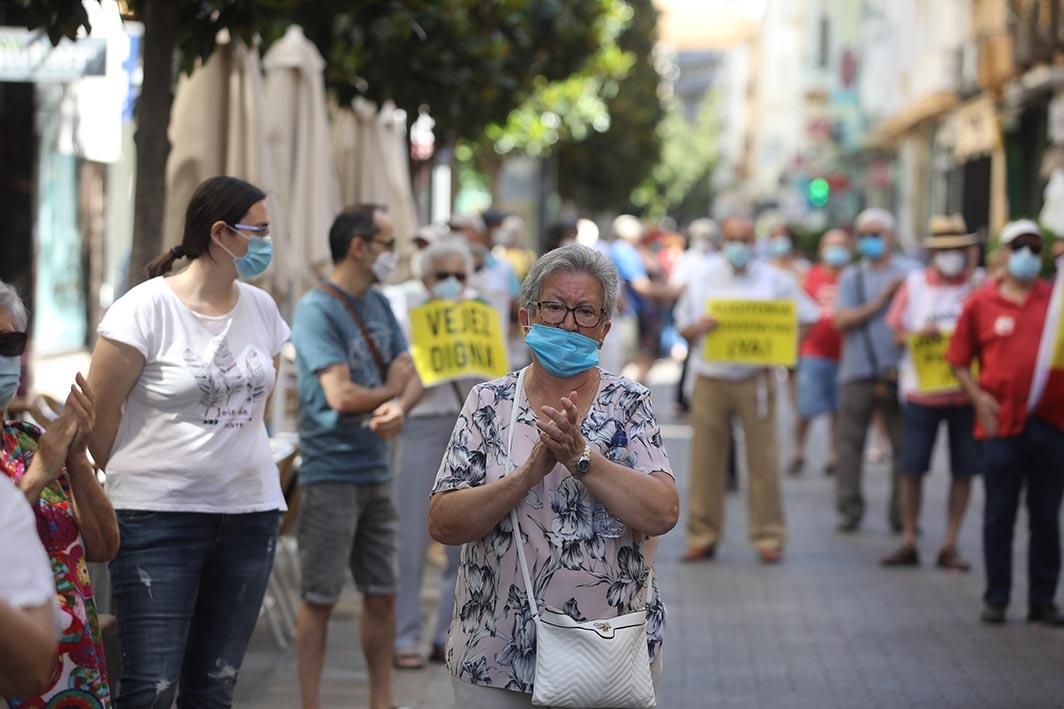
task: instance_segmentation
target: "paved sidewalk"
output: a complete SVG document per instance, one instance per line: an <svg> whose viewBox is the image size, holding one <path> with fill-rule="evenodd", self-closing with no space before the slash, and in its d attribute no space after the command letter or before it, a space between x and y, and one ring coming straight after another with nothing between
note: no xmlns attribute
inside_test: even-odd
<svg viewBox="0 0 1064 709"><path fill-rule="evenodd" d="M804 476L783 480L790 540L782 566L761 567L745 538L745 489L728 500L727 535L716 561L688 566L677 562L684 545L683 522L661 541L657 569L669 611L665 645L665 670L659 708L740 707L885 707L976 707L1017 709L1064 706L1064 631L1025 624L1025 553L1018 554L1011 622L1003 628L986 627L977 622L982 581L979 534L983 492L978 482L964 530L961 551L975 565L971 574L947 574L932 567L942 533L947 479L943 465L928 479L920 545L923 564L919 569L884 570L876 562L898 542L886 523L886 466L869 466L866 471L868 510L862 532L847 537L835 533L831 479L821 474L826 425L815 426ZM276 649L264 628L260 628L238 683L239 706L263 709L299 707L294 658ZM365 670L358 645L354 594L346 598L331 628L324 687L326 707L366 707ZM405 706L445 709L452 705L449 678L436 666L426 671L397 673L396 699ZM688 474L689 428L671 417L672 388L658 387L654 391L670 457L683 490ZM1026 520L1018 521L1017 549L1026 548ZM426 617L434 604L435 588L426 583ZM788 446L782 447L781 465L787 461Z"/></svg>

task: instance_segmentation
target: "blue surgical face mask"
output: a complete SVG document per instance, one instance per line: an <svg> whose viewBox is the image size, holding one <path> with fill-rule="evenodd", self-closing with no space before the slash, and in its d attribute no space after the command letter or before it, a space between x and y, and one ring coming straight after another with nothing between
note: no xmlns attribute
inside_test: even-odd
<svg viewBox="0 0 1064 709"><path fill-rule="evenodd" d="M851 255L849 249L841 245L833 245L827 247L824 252L823 259L825 263L834 268L840 268L848 264L851 259Z"/></svg>
<svg viewBox="0 0 1064 709"><path fill-rule="evenodd" d="M5 410L16 394L20 383L21 375L21 361L19 357L14 357L0 356L0 411Z"/></svg>
<svg viewBox="0 0 1064 709"><path fill-rule="evenodd" d="M431 287L431 293L435 298L447 300L457 300L462 294L465 287L453 276L437 282Z"/></svg>
<svg viewBox="0 0 1064 709"><path fill-rule="evenodd" d="M787 256L792 252L793 246L790 240L785 236L775 236L770 239L769 244L769 252L773 257L780 258Z"/></svg>
<svg viewBox="0 0 1064 709"><path fill-rule="evenodd" d="M599 363L600 342L575 332L540 324L533 324L525 338L525 342L536 356L538 363L552 376L559 378L570 378L590 369Z"/></svg>
<svg viewBox="0 0 1064 709"><path fill-rule="evenodd" d="M268 267L272 258L272 240L269 236L263 237L249 237L245 236L235 229L228 227L248 240L248 248L243 256L235 256L220 242L216 242L232 257L239 276L246 279L261 275Z"/></svg>
<svg viewBox="0 0 1064 709"><path fill-rule="evenodd" d="M744 242L728 241L723 247L722 254L727 261L736 269L742 269L750 262L752 254L751 247Z"/></svg>
<svg viewBox="0 0 1064 709"><path fill-rule="evenodd" d="M1010 274L1017 279L1021 281L1029 281L1034 279L1041 272L1042 264L1040 256L1035 254L1028 248L1024 247L1017 251L1012 252L1008 260L1008 269Z"/></svg>
<svg viewBox="0 0 1064 709"><path fill-rule="evenodd" d="M872 260L876 260L882 257L886 252L886 245L882 237L877 234L862 234L858 240L858 250L863 257Z"/></svg>

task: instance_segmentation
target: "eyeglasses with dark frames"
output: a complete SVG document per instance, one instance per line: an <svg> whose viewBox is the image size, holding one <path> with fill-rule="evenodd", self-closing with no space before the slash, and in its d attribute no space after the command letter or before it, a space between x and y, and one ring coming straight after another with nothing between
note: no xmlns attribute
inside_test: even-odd
<svg viewBox="0 0 1064 709"><path fill-rule="evenodd" d="M601 323L605 313L604 308L596 308L590 305L580 305L573 307L569 307L565 304L557 301L547 300L534 302L544 323L551 325L561 325L571 312L577 325L584 328L591 328L596 327Z"/></svg>
<svg viewBox="0 0 1064 709"><path fill-rule="evenodd" d="M24 353L27 342L27 333L23 332L12 331L0 333L0 356L11 357L19 357Z"/></svg>

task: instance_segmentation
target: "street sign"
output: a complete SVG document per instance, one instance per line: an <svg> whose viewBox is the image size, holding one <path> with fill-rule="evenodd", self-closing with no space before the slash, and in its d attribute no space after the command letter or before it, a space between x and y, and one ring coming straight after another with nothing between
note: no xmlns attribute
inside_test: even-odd
<svg viewBox="0 0 1064 709"><path fill-rule="evenodd" d="M86 37L73 41L65 38L54 48L45 33L14 27L0 27L0 82L69 82L88 76L104 76L106 69L107 43L103 38Z"/></svg>

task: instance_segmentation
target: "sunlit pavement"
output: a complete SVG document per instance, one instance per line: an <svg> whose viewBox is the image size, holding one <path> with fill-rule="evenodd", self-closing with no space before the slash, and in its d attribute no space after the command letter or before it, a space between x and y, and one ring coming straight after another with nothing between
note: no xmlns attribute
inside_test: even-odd
<svg viewBox="0 0 1064 709"><path fill-rule="evenodd" d="M684 548L683 521L659 546L657 569L669 611L663 684L658 701L660 707L969 707L1010 708L1064 706L1064 632L1025 623L1025 553L1018 554L1010 621L1005 627L985 627L978 622L982 579L979 534L983 491L978 483L962 537L961 553L973 563L973 571L962 575L941 572L932 566L941 540L947 475L941 449L937 459L938 470L928 479L920 543L921 568L881 570L877 560L898 543L886 522L887 467L877 464L866 469L867 512L861 533L844 537L835 532L831 480L822 474L827 428L822 423L814 427L803 477L783 479L789 539L782 565L760 566L745 537L745 487L728 501L727 535L715 561L686 566L677 560ZM332 626L322 698L326 707L359 707L367 705L365 670L358 645L355 600L349 592ZM239 705L266 709L299 707L294 657L276 649L264 628L260 628L237 686ZM673 416L672 366L659 366L651 375L658 415L682 492L687 476L690 428ZM407 707L451 707L450 683L445 670L435 666L427 671L396 673L396 700ZM784 402L781 426L781 466L789 456L789 416ZM437 576L430 572L426 589L426 613L431 612ZM1017 550L1026 549L1026 520L1018 521Z"/></svg>

